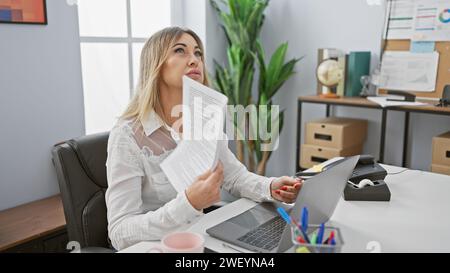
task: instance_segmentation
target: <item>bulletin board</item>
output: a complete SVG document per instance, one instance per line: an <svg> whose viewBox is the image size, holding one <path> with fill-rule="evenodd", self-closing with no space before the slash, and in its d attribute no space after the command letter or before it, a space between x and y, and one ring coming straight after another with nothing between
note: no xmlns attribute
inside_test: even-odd
<svg viewBox="0 0 450 273"><path fill-rule="evenodd" d="M435 51L439 52L439 57L438 70L436 82L436 89L432 92L418 92L413 90L409 90L409 92L413 93L419 98L438 99L442 98L443 89L445 85L450 84L450 42L435 42ZM385 51L410 51L410 40L386 40ZM380 94L386 94L387 90L381 88L379 91Z"/></svg>

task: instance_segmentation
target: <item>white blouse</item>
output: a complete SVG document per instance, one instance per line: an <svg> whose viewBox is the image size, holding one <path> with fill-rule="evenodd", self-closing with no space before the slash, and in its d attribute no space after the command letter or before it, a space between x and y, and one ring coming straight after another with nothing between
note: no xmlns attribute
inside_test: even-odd
<svg viewBox="0 0 450 273"><path fill-rule="evenodd" d="M114 248L118 250L125 248L141 241L159 240L166 234L182 228L204 213L195 209L187 199L185 193L177 193L159 166L162 161L173 151L180 139L179 135L171 128L164 123L155 112L151 112L145 124L128 120L119 120L110 133L108 142L107 171L108 188L105 195L107 211L109 237ZM270 190L270 182L275 179L257 175L248 171L229 149L226 141L220 141L222 153L220 159L224 167L224 180L222 188L237 197L246 197L256 201L272 201Z"/></svg>

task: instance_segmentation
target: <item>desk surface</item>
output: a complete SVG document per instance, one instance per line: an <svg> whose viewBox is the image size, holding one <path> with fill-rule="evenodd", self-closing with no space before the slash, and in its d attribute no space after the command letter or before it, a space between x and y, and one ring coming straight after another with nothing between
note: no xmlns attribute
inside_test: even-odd
<svg viewBox="0 0 450 273"><path fill-rule="evenodd" d="M317 95L310 95L306 96L302 96L298 97L298 100L303 102L316 103L328 104L354 106L370 108L375 108L382 109L381 106L365 98L359 97L351 97L329 98L322 98ZM419 112L434 113L439 114L450 115L450 107L437 107L428 100L422 102L428 103L428 105L418 106L395 106L387 108L393 110ZM418 101L422 101L419 98Z"/></svg>
<svg viewBox="0 0 450 273"><path fill-rule="evenodd" d="M5 210L0 212L0 251L13 247L20 244L65 228L66 224L61 197L58 195L52 197L26 204L13 208Z"/></svg>
<svg viewBox="0 0 450 273"><path fill-rule="evenodd" d="M341 198L329 224L340 227L344 241L343 252L370 252L367 245L373 241L379 243L381 252L450 252L450 218L449 214L450 206L450 176L421 171L409 170L399 173L404 168L383 165L390 174L385 180L391 190L391 202L346 201ZM189 229L204 235L206 240L206 247L218 252L250 252L237 246L224 245L223 242L206 234L205 230L256 205L256 203L247 199L240 199L232 203L205 215L192 225ZM146 252L154 242L141 242L120 252Z"/></svg>
<svg viewBox="0 0 450 273"><path fill-rule="evenodd" d="M381 108L381 106L380 105L361 97L351 97L329 98L322 98L317 95L310 95L306 96L301 96L297 99L303 102L318 103L326 103L342 105L346 105L357 106L373 108Z"/></svg>

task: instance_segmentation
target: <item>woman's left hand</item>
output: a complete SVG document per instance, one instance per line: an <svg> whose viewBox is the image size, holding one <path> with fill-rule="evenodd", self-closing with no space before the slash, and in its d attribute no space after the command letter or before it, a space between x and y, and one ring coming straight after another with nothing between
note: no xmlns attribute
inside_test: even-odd
<svg viewBox="0 0 450 273"><path fill-rule="evenodd" d="M271 194L273 198L279 201L287 203L294 203L301 188L303 180L299 178L295 178L287 176L283 176L278 178L271 182Z"/></svg>

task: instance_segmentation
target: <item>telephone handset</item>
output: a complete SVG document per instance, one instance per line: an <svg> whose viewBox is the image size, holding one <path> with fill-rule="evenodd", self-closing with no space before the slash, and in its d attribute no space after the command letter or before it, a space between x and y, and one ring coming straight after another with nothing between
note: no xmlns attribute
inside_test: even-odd
<svg viewBox="0 0 450 273"><path fill-rule="evenodd" d="M379 180L383 180L387 175L387 171L377 163L372 155L361 155L356 166L349 180L355 184L359 183L362 179L368 179L374 181ZM332 163L326 166L324 169L325 170L334 166L344 159L340 160Z"/></svg>

